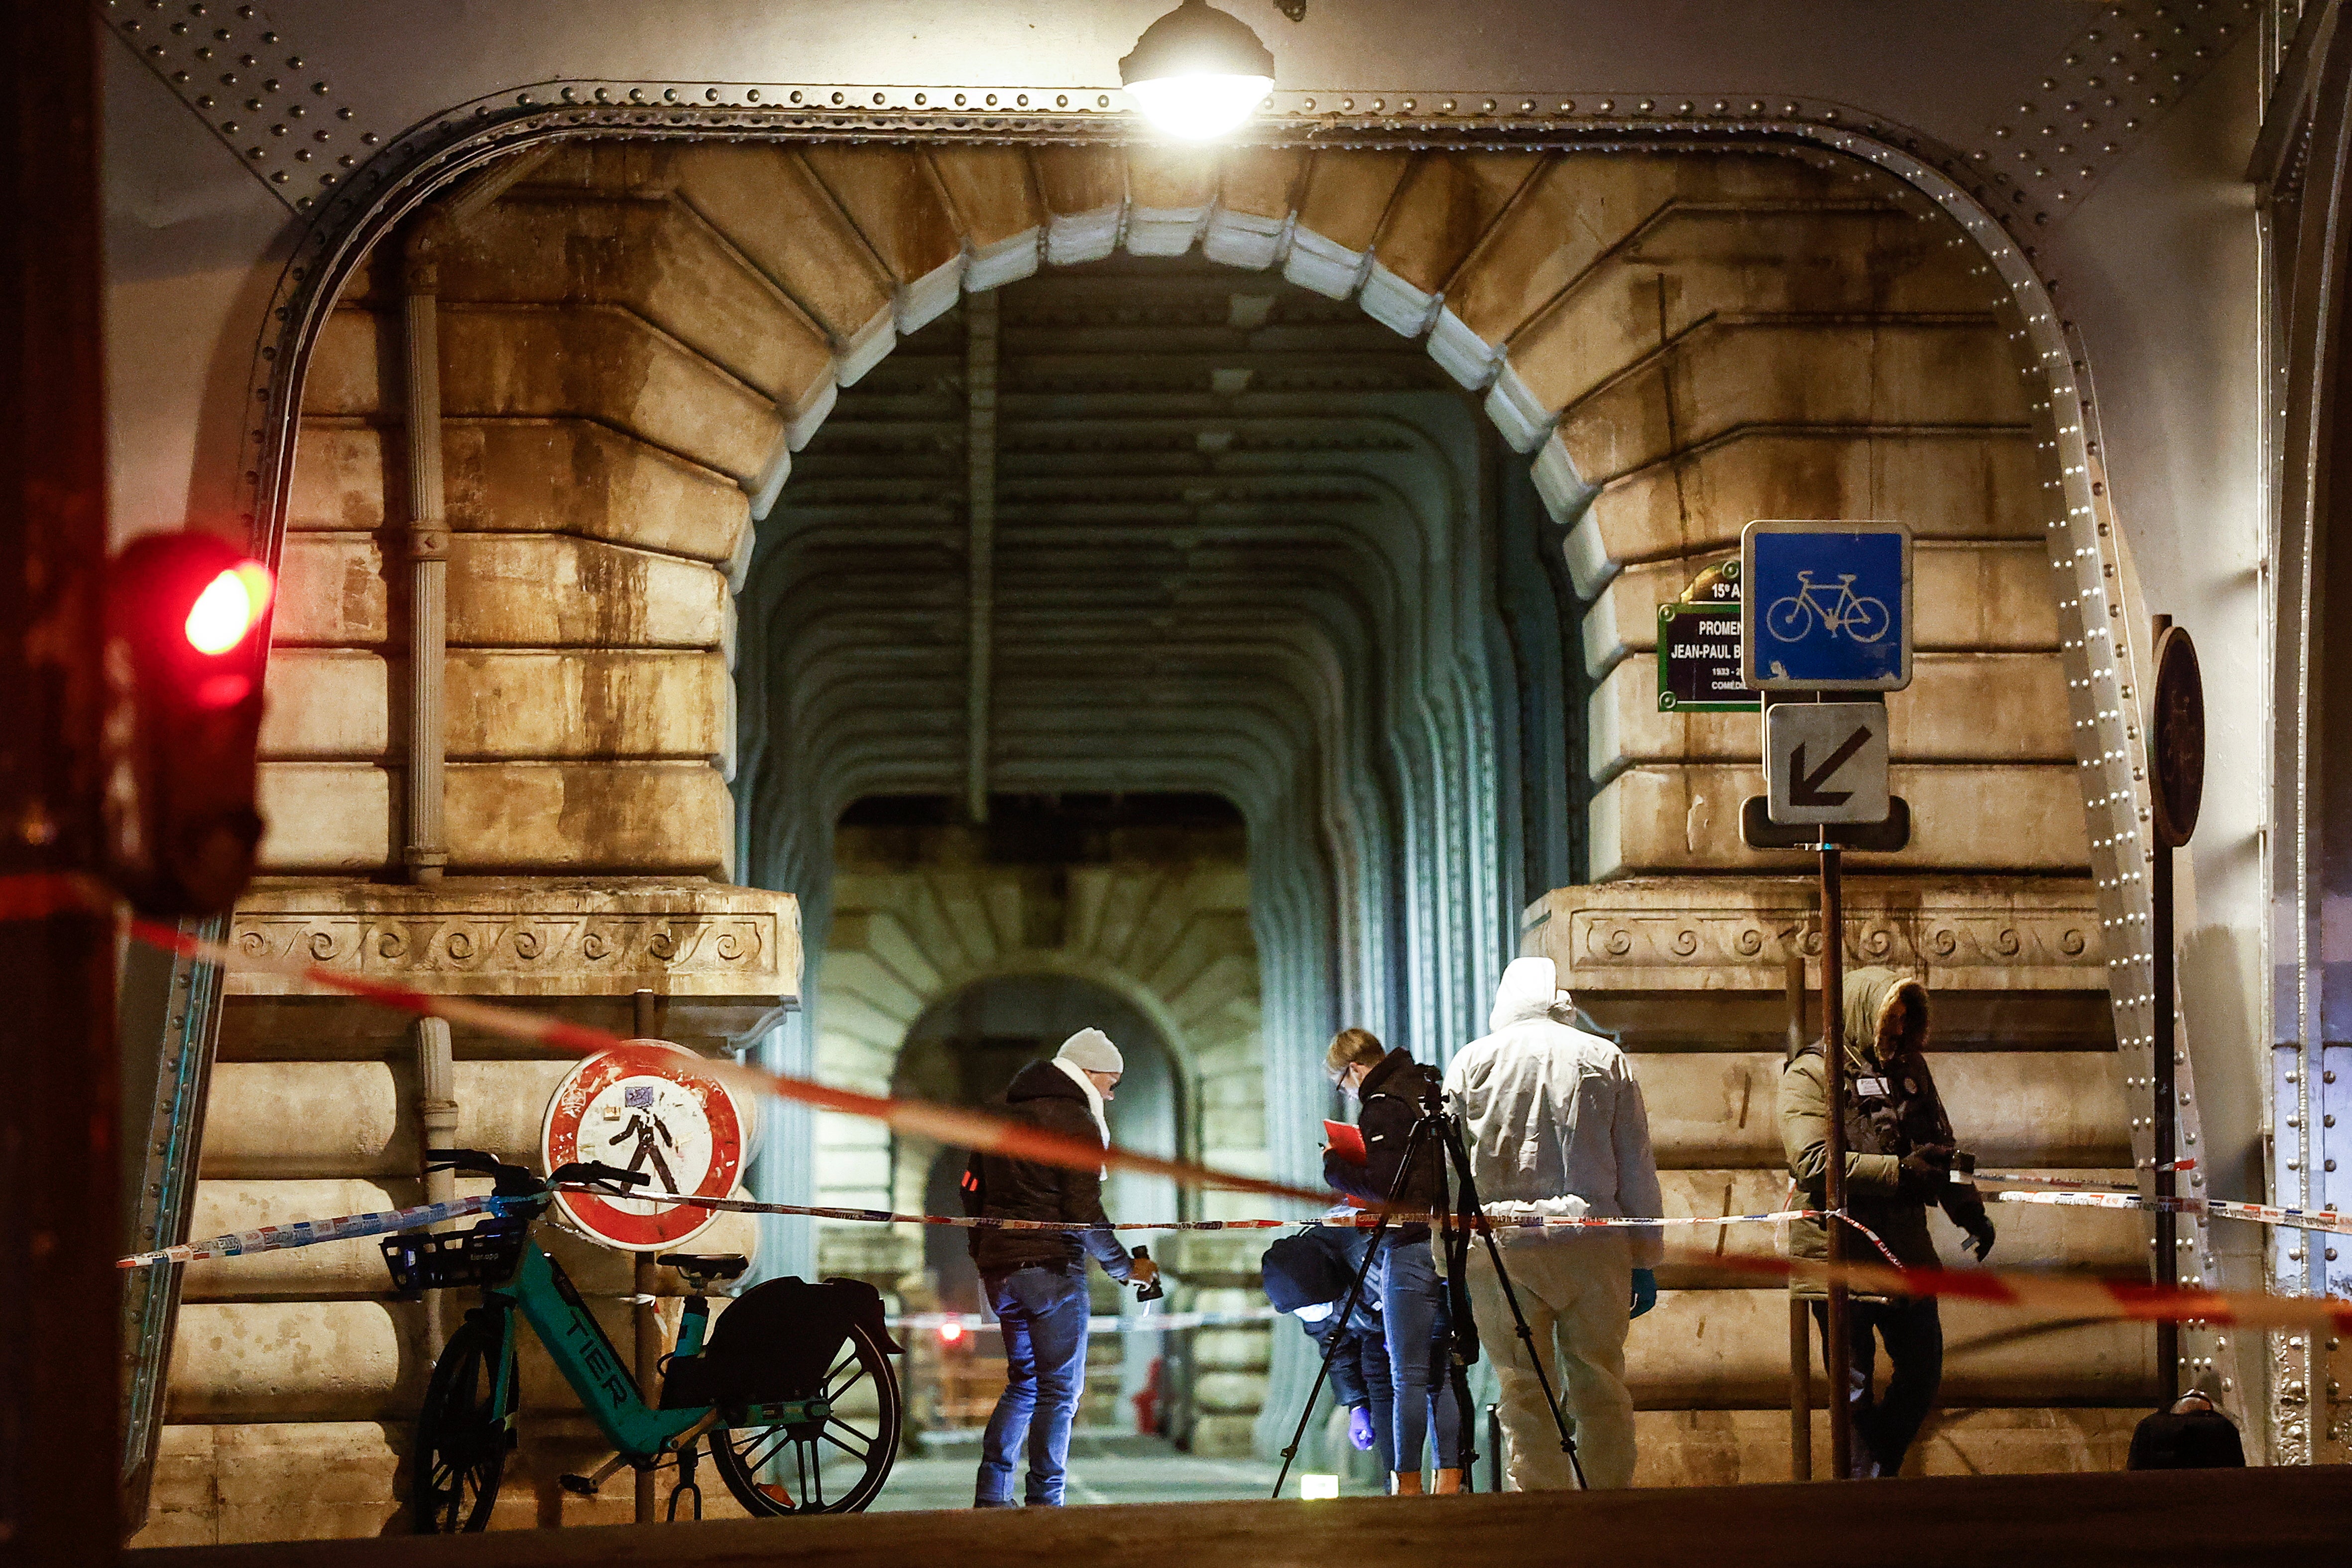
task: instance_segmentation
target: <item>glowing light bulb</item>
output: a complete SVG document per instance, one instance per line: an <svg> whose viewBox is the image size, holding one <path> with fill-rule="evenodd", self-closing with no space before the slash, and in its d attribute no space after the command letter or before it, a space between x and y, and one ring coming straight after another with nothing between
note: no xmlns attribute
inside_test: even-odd
<svg viewBox="0 0 2352 1568"><path fill-rule="evenodd" d="M1173 137L1192 141L1206 141L1235 129L1265 101L1273 88L1274 57L1254 32L1238 19L1199 0L1182 0L1178 8L1159 19L1139 38L1135 50L1119 62L1122 83L1135 104L1153 125Z"/></svg>
<svg viewBox="0 0 2352 1568"><path fill-rule="evenodd" d="M1273 80L1265 76L1207 74L1202 73L1129 83L1126 89L1146 118L1156 127L1172 136L1190 141L1206 141L1226 133L1245 121L1272 91Z"/></svg>
<svg viewBox="0 0 2352 1568"><path fill-rule="evenodd" d="M269 573L257 563L247 562L219 573L197 597L189 611L184 627L188 642L199 652L211 655L226 652L242 640L269 605L272 585Z"/></svg>
<svg viewBox="0 0 2352 1568"><path fill-rule="evenodd" d="M960 1322L951 1320L941 1324L939 1331L942 1344L952 1345L961 1342L964 1336L965 1331L963 1325Z"/></svg>

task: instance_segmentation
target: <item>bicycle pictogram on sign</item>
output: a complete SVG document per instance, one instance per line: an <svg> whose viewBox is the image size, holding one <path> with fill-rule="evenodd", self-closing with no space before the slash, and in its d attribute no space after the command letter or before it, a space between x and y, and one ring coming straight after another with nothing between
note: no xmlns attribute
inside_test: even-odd
<svg viewBox="0 0 2352 1568"><path fill-rule="evenodd" d="M1860 643L1874 643L1884 637L1893 622L1885 603L1875 597L1857 595L1853 588L1856 574L1841 574L1834 593L1813 581L1812 572L1800 570L1798 592L1772 602L1764 622L1769 634L1780 642L1795 642L1812 632L1817 624L1832 636L1844 635Z"/></svg>

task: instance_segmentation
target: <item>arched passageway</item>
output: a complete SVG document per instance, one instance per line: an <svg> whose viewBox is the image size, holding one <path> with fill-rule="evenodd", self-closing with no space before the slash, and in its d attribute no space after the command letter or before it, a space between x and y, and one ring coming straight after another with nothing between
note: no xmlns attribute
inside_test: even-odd
<svg viewBox="0 0 2352 1568"><path fill-rule="evenodd" d="M1677 1212L1751 1212L1778 1190L1767 1120L1785 950L1809 942L1794 862L1738 846L1738 802L1757 789L1749 718L1660 712L1646 686L1657 610L1758 516L1903 516L1920 535L1921 673L1896 716L1896 786L1919 811L1919 837L1855 893L1857 952L1921 970L1943 995L1956 1098L2003 1163L2084 1170L2131 1163L2069 709L2078 607L2054 592L2037 434L2048 421L1979 251L1893 179L1825 155L1235 152L1212 160L1106 149L683 147L617 142L562 147L468 221L355 278L315 353L292 504L268 743L273 874L239 914L240 935L270 946L400 930L436 985L511 991L537 957L479 942L499 910L552 908L584 879L635 888L656 907L622 963L585 957L538 994L587 1009L644 984L666 993L670 1033L712 1045L753 1025L796 959L788 904L727 882L811 894L816 1011L767 1047L782 1065L887 1086L896 1045L828 1058L825 1035L866 978L884 994L925 950L841 897L832 827L858 799L915 794L964 807L1003 790L1215 794L1240 810L1246 855L1171 882L1099 872L1102 902L1219 937L1249 1103L1223 1147L1204 1093L1202 1152L1294 1176L1311 1169L1319 1038L1337 1021L1371 1021L1434 1059L1478 1028L1491 973L1521 945L1557 956L1588 1006L1637 1048ZM977 418L974 385L891 387L889 350L960 325L950 311L1042 268L1195 247L1235 280L1146 486L1130 451L1093 495L1064 489L1073 544L1120 525L1222 595L1235 541L1339 541L1339 562L1233 629L1271 675L1220 689L1171 664L1164 710L1086 683L1138 639L1045 637L1074 701L994 710L983 749L951 655L971 646L972 560L828 608L791 595L825 569L826 416L848 419L862 387ZM250 996L232 1002L206 1168L214 1205L279 1203L281 1180L414 1181L415 1115L378 1042L323 1037ZM373 1465L413 1401L415 1327L353 1268L269 1301L243 1278L192 1279L173 1419L273 1442L291 1421L217 1345L342 1337L383 1352L301 1406ZM1697 1265L1676 1275L1636 1368L1655 1480L1749 1479L1782 1382L1778 1298ZM445 883L394 887L408 834L409 575L400 317L428 287L437 305L448 585ZM2145 1335L2102 1330L1954 1370L1944 1464L2092 1462L2147 1383ZM1347 300L1464 389L1422 386L1419 425L1359 403L1347 418L1397 432L1341 469L1354 494L1282 496L1285 429L1329 428L1349 387L1220 389L1216 374L1284 355L1277 271L1297 289ZM1519 495L1575 605L1558 687L1531 685L1538 605L1497 575L1492 541ZM520 1149L547 1069L459 1040L461 1137ZM989 465L948 463L949 512L1025 499L1004 426L1054 426L1055 388L998 385ZM966 913L941 922L961 961L1025 946L1017 879L969 863L954 876ZM295 1097L346 1095L384 1129L362 1156L330 1116L315 1149L250 1152ZM2021 1226L2021 1257L2138 1256L2129 1237ZM820 1129L780 1118L781 1147L819 1147ZM1158 938L1143 955L1189 964L1198 952ZM859 639L902 663L859 675Z"/></svg>

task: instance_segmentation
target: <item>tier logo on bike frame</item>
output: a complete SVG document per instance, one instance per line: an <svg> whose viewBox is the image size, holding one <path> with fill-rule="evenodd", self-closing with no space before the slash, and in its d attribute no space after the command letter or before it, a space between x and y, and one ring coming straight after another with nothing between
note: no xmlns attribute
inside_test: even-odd
<svg viewBox="0 0 2352 1568"><path fill-rule="evenodd" d="M664 1040L636 1039L582 1060L558 1083L544 1117L541 1153L548 1171L572 1161L600 1162L646 1174L646 1198L617 1199L576 1193L555 1194L554 1206L562 1220L592 1239L615 1248L641 1252L681 1246L718 1219L718 1210L660 1202L659 1194L722 1197L732 1194L744 1163L748 1120L724 1084L698 1071L700 1058Z"/></svg>
<svg viewBox="0 0 2352 1568"><path fill-rule="evenodd" d="M1912 542L1907 527L1893 521L1759 521L1748 522L1741 536L1741 644L1745 683L1759 689L1891 690L1907 687L1912 678Z"/></svg>

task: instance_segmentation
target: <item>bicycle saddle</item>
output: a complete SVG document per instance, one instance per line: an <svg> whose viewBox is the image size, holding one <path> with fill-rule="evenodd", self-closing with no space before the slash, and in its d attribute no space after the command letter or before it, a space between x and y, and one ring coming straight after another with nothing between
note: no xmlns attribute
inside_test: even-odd
<svg viewBox="0 0 2352 1568"><path fill-rule="evenodd" d="M732 1279L741 1275L748 1267L748 1258L736 1255L698 1255L675 1253L659 1255L656 1259L659 1265L673 1268L683 1273L712 1280Z"/></svg>

